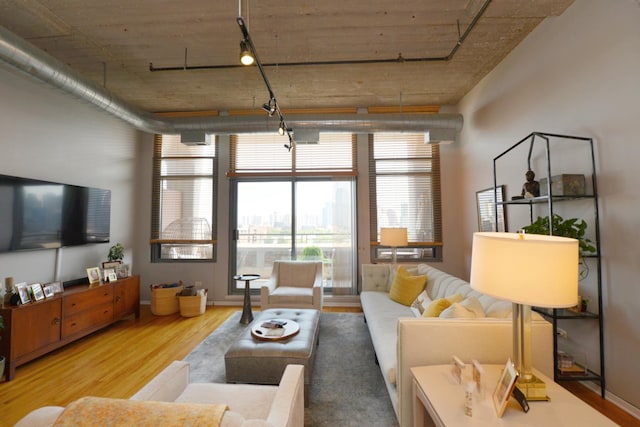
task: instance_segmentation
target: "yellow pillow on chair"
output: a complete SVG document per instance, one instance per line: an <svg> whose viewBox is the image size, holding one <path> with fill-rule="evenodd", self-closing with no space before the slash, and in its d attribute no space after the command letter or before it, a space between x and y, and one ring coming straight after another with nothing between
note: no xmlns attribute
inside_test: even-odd
<svg viewBox="0 0 640 427"><path fill-rule="evenodd" d="M415 276L410 275L403 266L399 266L389 292L389 297L394 301L407 306L411 306L416 297L423 291L426 285L427 279L427 275Z"/></svg>

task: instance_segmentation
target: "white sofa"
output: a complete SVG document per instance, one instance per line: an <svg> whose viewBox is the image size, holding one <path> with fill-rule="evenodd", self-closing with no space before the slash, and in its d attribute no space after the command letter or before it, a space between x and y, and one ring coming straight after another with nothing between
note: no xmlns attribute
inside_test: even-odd
<svg viewBox="0 0 640 427"><path fill-rule="evenodd" d="M364 264L362 268L362 289L360 297L362 307L378 361L395 411L401 427L411 427L413 423L412 381L410 367L450 363L454 354L467 363L474 359L487 364L503 364L512 355L512 303L482 295L470 288L468 282L450 275L426 264L408 268L411 274L427 275L426 291L430 299L434 300L459 294L463 295L463 303L473 297L479 301L484 312L484 317L467 318L417 317L410 307L398 303L389 298L389 292L396 270L388 264ZM553 377L553 344L552 325L534 313L532 328L532 364L547 376Z"/></svg>
<svg viewBox="0 0 640 427"><path fill-rule="evenodd" d="M182 361L174 361L129 399L139 401L196 403L205 404L216 403L227 404L229 409L225 412L221 422L221 427L302 427L304 423L304 367L300 365L288 365L278 386L253 385L241 384L189 383L189 364ZM18 427L52 426L63 411L63 407L50 406L37 409L29 413L14 426Z"/></svg>

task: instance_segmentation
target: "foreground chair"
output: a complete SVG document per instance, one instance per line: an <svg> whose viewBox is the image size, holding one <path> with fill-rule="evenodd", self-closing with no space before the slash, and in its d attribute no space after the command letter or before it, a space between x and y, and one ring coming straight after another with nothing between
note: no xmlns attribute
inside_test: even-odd
<svg viewBox="0 0 640 427"><path fill-rule="evenodd" d="M271 277L261 288L261 309L276 308L304 308L321 310L323 302L323 265L322 261L274 261Z"/></svg>
<svg viewBox="0 0 640 427"><path fill-rule="evenodd" d="M189 364L182 361L174 361L128 400L121 401L120 404L135 401L139 402L137 410L144 411L144 406L148 404L151 408L154 402L168 402L163 405L173 405L176 411L193 409L188 404L221 404L229 406L220 423L220 427L302 427L304 423L304 367L300 365L288 365L278 386L237 384L199 383L189 383ZM49 406L34 410L16 424L17 427L52 426L63 412L65 408ZM90 419L74 425L103 425L95 412ZM165 419L156 425L172 425L170 419ZM99 411L103 417L109 419L109 412ZM146 413L138 415L151 417L154 415ZM135 425L133 418L127 425ZM179 420L181 414L175 413Z"/></svg>

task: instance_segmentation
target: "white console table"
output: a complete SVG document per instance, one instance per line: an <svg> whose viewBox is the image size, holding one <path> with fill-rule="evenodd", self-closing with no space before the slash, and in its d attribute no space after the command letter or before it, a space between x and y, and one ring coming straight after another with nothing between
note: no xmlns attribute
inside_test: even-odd
<svg viewBox="0 0 640 427"><path fill-rule="evenodd" d="M474 393L473 399L473 412L471 417L466 415L464 410L465 396L464 385L459 384L452 378L450 365L435 365L412 368L413 382L413 393L414 427L433 426L443 427L448 426L519 426L543 426L566 427L585 426L616 426L616 424L546 376L535 370L534 373L546 383L547 391L551 401L529 402L530 410L526 414L512 397L501 419L497 417L492 400L492 395L502 369L501 365L485 365L484 394ZM467 366L465 374L467 380L471 375L471 366Z"/></svg>

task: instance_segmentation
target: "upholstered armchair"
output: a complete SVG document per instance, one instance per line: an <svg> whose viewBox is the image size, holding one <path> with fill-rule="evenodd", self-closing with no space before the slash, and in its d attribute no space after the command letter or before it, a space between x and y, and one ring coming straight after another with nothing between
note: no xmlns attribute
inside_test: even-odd
<svg viewBox="0 0 640 427"><path fill-rule="evenodd" d="M323 302L323 290L322 286L323 278L323 261L274 261L271 277L261 288L261 309L276 308L307 308L321 310Z"/></svg>

